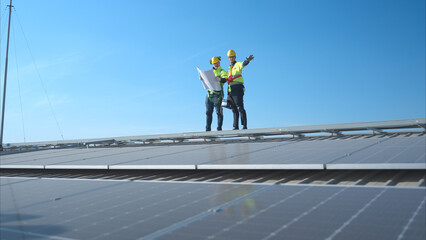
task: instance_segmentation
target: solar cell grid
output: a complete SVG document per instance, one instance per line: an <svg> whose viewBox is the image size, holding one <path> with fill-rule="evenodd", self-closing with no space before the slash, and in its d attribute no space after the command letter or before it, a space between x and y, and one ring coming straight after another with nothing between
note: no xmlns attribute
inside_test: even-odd
<svg viewBox="0 0 426 240"><path fill-rule="evenodd" d="M233 207L241 211L227 211L212 215L202 221L190 225L168 234L163 235L160 239L169 239L181 237L187 239L236 239L353 239L395 239L399 236L409 236L415 239L425 238L424 219L420 219L424 212L416 214L417 208L424 209L425 193L421 191L407 192L390 189L376 189L344 188L324 189L318 188L296 187L292 193L288 188L276 189L255 197L253 201L259 203L259 208L253 211L245 210L244 202ZM410 229L410 234L405 235L404 228ZM409 222L413 215L417 222ZM405 196L405 201L399 200ZM287 190L285 194L282 190Z"/></svg>
<svg viewBox="0 0 426 240"><path fill-rule="evenodd" d="M209 164L224 164L228 163L237 164L241 164L245 163L252 164L273 164L316 163L326 163L331 160L345 155L347 153L369 145L375 142L375 140L366 140L340 139L338 140L330 140L296 141L285 144L269 149L264 149L264 151L259 151L251 153L241 154L240 156L236 156L231 159L226 159L213 162L206 162Z"/></svg>
<svg viewBox="0 0 426 240"><path fill-rule="evenodd" d="M413 136L407 137L401 136L397 137L387 138L370 147L371 148L364 149L353 154L340 159L333 163L426 163L426 159L425 155L426 137L424 136Z"/></svg>
<svg viewBox="0 0 426 240"><path fill-rule="evenodd" d="M6 178L0 178L1 203L0 208L0 238L5 239L21 239L22 235L79 239L281 239L285 238L300 239L352 239L425 239L425 207L426 193L423 188L383 188L296 186L232 184L149 183L145 182L69 180L50 180L38 179L22 182L12 181L9 185Z"/></svg>
<svg viewBox="0 0 426 240"><path fill-rule="evenodd" d="M2 152L1 156L0 154L0 159L3 160L10 160L20 158L18 159L25 160L25 158L33 159L36 157L41 157L58 154L63 154L66 152L70 153L71 152L76 151L76 149L49 149L45 150L41 150L37 151L38 150L20 152L19 154L6 153ZM94 151L94 148L89 150Z"/></svg>
<svg viewBox="0 0 426 240"><path fill-rule="evenodd" d="M43 223L44 227L40 226L37 233L42 234L47 234L55 229L59 225L64 225L73 230L66 237L79 238L77 233L81 231L85 232L87 228L103 226L105 232L112 235L123 234L122 230L114 228L113 224L122 224L129 227L152 225L158 225L157 228L165 227L177 221L196 214L201 211L205 211L214 206L238 196L234 194L229 194L229 198L218 197L219 194L226 194L236 188L235 186L223 186L217 193L206 194L212 186L206 188L200 185L160 184L132 183L128 182L106 182L43 180L36 180L35 183L22 184L14 186L14 195L20 201L16 203L20 212L35 217L31 220L24 222L22 228L26 229L26 226ZM14 207L13 199L7 187L1 187L1 210L2 222L15 222L17 214ZM91 230L92 235L85 235L84 239L94 238L100 232ZM135 216L139 216L138 221L132 222ZM51 208L61 210L55 212ZM145 231L153 231L152 227ZM127 215L134 216L127 219ZM256 186L252 188L260 188ZM15 217L15 221L11 218Z"/></svg>
<svg viewBox="0 0 426 240"><path fill-rule="evenodd" d="M218 161L216 160L232 158L235 156L242 154L246 154L252 152L259 151L273 147L284 143L268 142L270 143L241 143L219 144L214 144L206 146L204 145L197 145L193 146L194 150L192 151L172 151L168 153L164 153L148 158L144 158L137 160L120 162L119 165L132 164L199 164L205 162Z"/></svg>
<svg viewBox="0 0 426 240"><path fill-rule="evenodd" d="M34 163L36 164L43 163L41 164L52 162L59 162L58 159L76 159L80 158L84 155L89 156L104 154L110 154L115 150L111 148L107 148L105 149L58 149L46 150L27 152L15 154L5 155L0 158L2 164L30 164Z"/></svg>
<svg viewBox="0 0 426 240"><path fill-rule="evenodd" d="M108 162L108 158L114 159L119 158L123 158L125 159L134 155L141 154L141 152L147 153L156 149L158 147L140 147L138 148L94 148L85 149L87 148L73 149L71 152L69 149L57 150L46 150L40 151L40 154L36 154L32 155L29 153L22 153L23 157L19 157L20 154L7 155L2 157L1 160L3 164L30 164L28 163L37 164L58 164L73 163L77 162L82 161L88 162L93 159L105 159L104 162Z"/></svg>
<svg viewBox="0 0 426 240"><path fill-rule="evenodd" d="M426 223L425 221L426 217L425 200L424 200L420 203L418 207L409 220L409 222L405 225L403 230L398 236L398 240L405 239L413 240L418 239L423 236L424 238L425 234L425 227Z"/></svg>

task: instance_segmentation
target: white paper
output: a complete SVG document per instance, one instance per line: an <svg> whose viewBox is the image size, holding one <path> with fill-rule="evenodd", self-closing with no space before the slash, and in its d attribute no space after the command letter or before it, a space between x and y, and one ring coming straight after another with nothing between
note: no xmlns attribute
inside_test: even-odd
<svg viewBox="0 0 426 240"><path fill-rule="evenodd" d="M199 77L202 82L204 88L209 90L220 91L222 90L220 86L212 69L205 71L200 70L197 66L197 69L199 73Z"/></svg>

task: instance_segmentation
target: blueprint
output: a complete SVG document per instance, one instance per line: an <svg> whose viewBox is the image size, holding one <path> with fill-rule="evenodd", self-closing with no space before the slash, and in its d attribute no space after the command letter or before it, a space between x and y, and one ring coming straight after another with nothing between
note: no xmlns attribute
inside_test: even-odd
<svg viewBox="0 0 426 240"><path fill-rule="evenodd" d="M198 72L199 74L199 78L201 81L205 89L217 91L221 91L221 88L217 79L212 69L211 69L207 71L203 71L201 70L197 67Z"/></svg>

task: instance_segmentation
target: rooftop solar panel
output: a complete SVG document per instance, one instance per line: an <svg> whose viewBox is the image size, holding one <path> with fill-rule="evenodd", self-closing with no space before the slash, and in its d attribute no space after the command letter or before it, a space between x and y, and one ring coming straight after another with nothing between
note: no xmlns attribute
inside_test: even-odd
<svg viewBox="0 0 426 240"><path fill-rule="evenodd" d="M1 239L47 238L60 239L300 239L425 239L425 209L426 193L423 188L351 187L333 187L276 185L224 184L164 183L120 181L22 179L23 181L7 178L0 178L0 235Z"/></svg>
<svg viewBox="0 0 426 240"><path fill-rule="evenodd" d="M426 137L423 133L403 134L395 134L334 137L287 138L280 141L258 142L239 142L173 145L100 148L58 149L19 153L0 156L0 168L35 168L58 169L198 169L323 169L329 167L335 169L346 169L357 164L358 169L382 168L386 163L389 169L402 167L406 169L426 169L425 141Z"/></svg>
<svg viewBox="0 0 426 240"><path fill-rule="evenodd" d="M367 163L371 162L378 163L425 163L425 156L426 136L399 136L397 137L383 138L375 144L374 144L367 148L350 155L340 158L332 163Z"/></svg>
<svg viewBox="0 0 426 240"><path fill-rule="evenodd" d="M152 236L162 235L159 239L170 239L174 238L193 239L202 236L202 239L396 239L401 236L405 239L407 230L416 234L413 239L420 239L425 236L424 221L420 218L424 213L424 204L425 194L420 191L416 192L388 189L379 189L373 188L369 189L353 188L279 187L255 197L250 201L241 201L236 205L208 217L200 221L169 233L155 233L143 239L148 239ZM409 221L416 218L417 222Z"/></svg>
<svg viewBox="0 0 426 240"><path fill-rule="evenodd" d="M2 164L16 164L41 163L45 164L71 163L79 161L95 161L100 158L105 159L111 158L116 160L118 155L120 159L126 159L141 155L142 154L148 157L152 155L159 154L160 151L155 152L156 147L151 147L145 146L142 148L131 148L133 149L125 148L84 148L62 149L57 149L37 151L18 153L20 154L13 154L1 156L1 160Z"/></svg>
<svg viewBox="0 0 426 240"><path fill-rule="evenodd" d="M287 163L291 164L308 163L318 163L323 164L348 153L365 147L375 143L377 141L373 139L323 139L321 140L299 140L285 143L273 148L263 149L263 151L250 152L246 151L238 155L232 157L232 163L235 164L242 163L265 164L283 164ZM213 161L203 162L206 164L220 164L229 163L229 158L217 161Z"/></svg>

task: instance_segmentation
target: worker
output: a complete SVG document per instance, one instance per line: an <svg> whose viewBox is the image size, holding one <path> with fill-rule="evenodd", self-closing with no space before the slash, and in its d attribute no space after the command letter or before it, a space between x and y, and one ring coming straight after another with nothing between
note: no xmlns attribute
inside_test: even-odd
<svg viewBox="0 0 426 240"><path fill-rule="evenodd" d="M222 100L224 95L223 90L223 86L225 82L226 84L227 78L227 72L223 69L222 69L220 65L221 57L212 57L209 63L213 65L213 69L216 79L219 83L221 89L220 91L208 90L207 95L205 102L206 108L206 131L211 131L212 117L214 107L216 110L218 121L217 130L220 131L222 130L223 118Z"/></svg>
<svg viewBox="0 0 426 240"><path fill-rule="evenodd" d="M244 84L244 80L241 74L244 67L248 65L250 61L254 59L253 55L249 55L244 62L236 62L236 55L235 51L231 49L227 54L230 65L228 73L228 100L230 100L233 113L233 130L239 130L239 115L241 115L241 122L243 129L247 129L247 117L246 112L244 108L244 103L243 98L245 90Z"/></svg>

